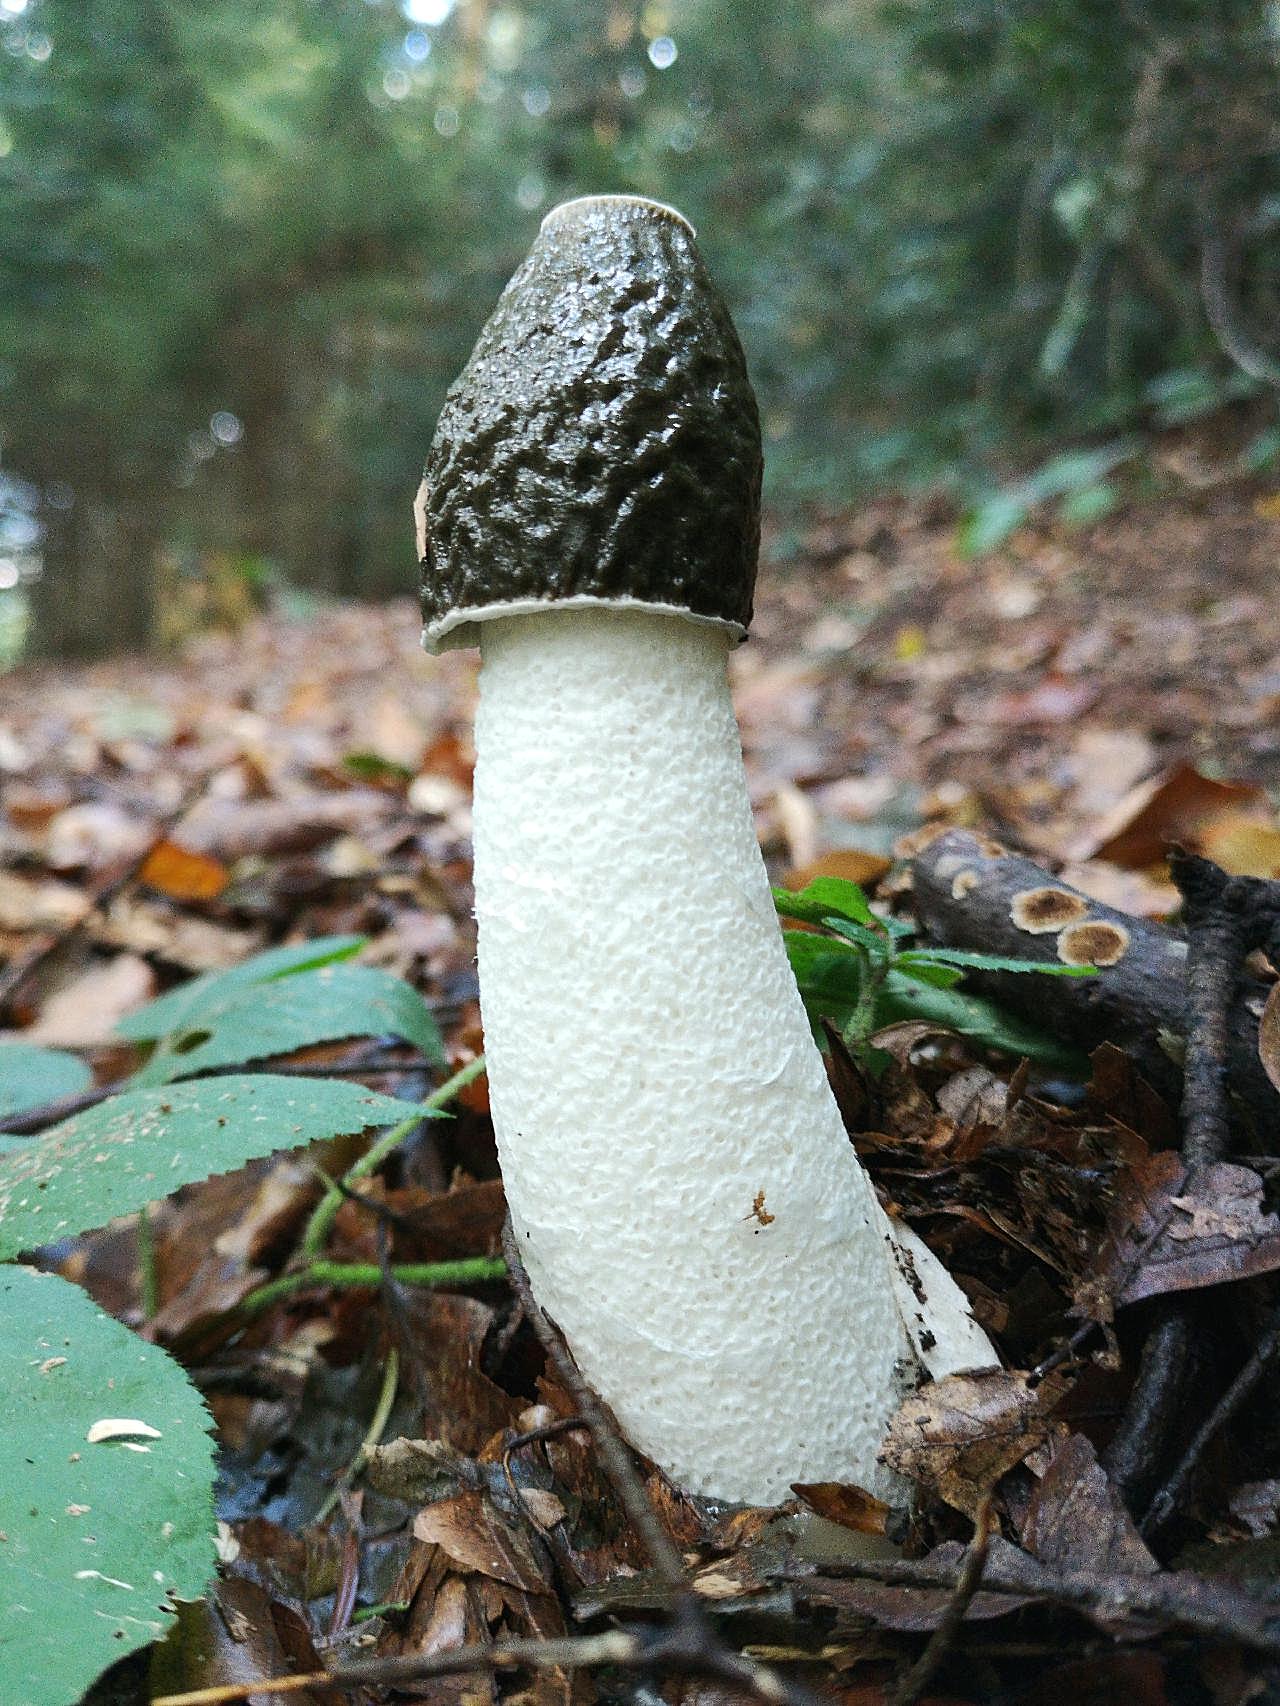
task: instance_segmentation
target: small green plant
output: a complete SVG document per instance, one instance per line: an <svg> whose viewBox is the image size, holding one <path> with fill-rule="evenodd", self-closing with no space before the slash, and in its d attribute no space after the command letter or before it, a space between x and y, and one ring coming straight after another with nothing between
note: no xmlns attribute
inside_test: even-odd
<svg viewBox="0 0 1280 1706"><path fill-rule="evenodd" d="M814 1030L822 1042L822 1020L832 1021L856 1061L874 1072L886 1058L870 1044L875 1032L896 1022L922 1018L955 1031L979 1045L1026 1057L1048 1068L1074 1076L1087 1075L1087 1060L1049 1035L1003 1011L998 1005L955 988L971 970L1071 976L1092 975L1094 968L1013 959L939 947L908 946L914 931L900 920L875 912L858 884L835 878L818 878L798 893L779 888L773 891L779 915L810 927L783 930L787 951Z"/></svg>
<svg viewBox="0 0 1280 1706"><path fill-rule="evenodd" d="M198 1597L214 1565L213 1448L202 1398L177 1361L128 1331L67 1280L18 1264L23 1254L135 1212L176 1189L272 1152L380 1127L386 1134L347 1175L365 1173L484 1067L472 1062L420 1105L377 1093L357 1083L233 1070L266 1057L349 1036L391 1035L411 1043L435 1066L446 1058L434 1017L415 989L382 970L349 963L363 944L359 937L337 937L262 953L225 973L195 979L128 1017L118 1029L149 1051L139 1070L116 1092L31 1139L0 1133L0 1433L12 1443L0 1468L0 1695L6 1706L72 1706L103 1668L165 1633L172 1597ZM74 1054L0 1044L0 1121L88 1089L92 1076ZM340 1195L332 1184L313 1215L301 1253L306 1265L246 1301L257 1308L304 1283L377 1284L377 1269L324 1262L319 1256ZM499 1277L502 1263L479 1259L396 1270L407 1284L458 1284Z"/></svg>

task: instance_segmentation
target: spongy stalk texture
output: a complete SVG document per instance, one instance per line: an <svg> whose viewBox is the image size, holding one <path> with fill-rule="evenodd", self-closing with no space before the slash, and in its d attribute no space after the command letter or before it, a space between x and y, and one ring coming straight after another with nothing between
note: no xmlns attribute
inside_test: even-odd
<svg viewBox="0 0 1280 1706"><path fill-rule="evenodd" d="M723 630L648 611L564 610L490 621L483 629L474 816L476 904L482 1001L494 1120L512 1219L534 1291L632 1441L689 1490L736 1501L777 1502L795 1481L843 1480L886 1494L895 1486L876 1453L903 1389L916 1378L897 1304L888 1224L849 1145L788 964L752 822L724 663L731 640Z"/></svg>

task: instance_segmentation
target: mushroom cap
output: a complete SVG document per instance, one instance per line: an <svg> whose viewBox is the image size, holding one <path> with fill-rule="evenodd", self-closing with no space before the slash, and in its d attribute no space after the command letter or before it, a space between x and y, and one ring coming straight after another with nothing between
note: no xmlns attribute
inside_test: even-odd
<svg viewBox="0 0 1280 1706"><path fill-rule="evenodd" d="M642 605L720 624L742 638L750 621L758 545L762 456L758 415L737 333L681 214L639 197L595 196L564 203L549 214L528 257L513 276L446 400L432 442L416 507L426 646L433 651L475 643L480 621L558 605Z"/></svg>

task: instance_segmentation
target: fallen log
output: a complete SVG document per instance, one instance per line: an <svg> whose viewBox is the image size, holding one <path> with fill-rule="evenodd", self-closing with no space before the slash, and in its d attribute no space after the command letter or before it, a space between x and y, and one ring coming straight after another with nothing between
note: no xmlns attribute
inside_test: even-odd
<svg viewBox="0 0 1280 1706"><path fill-rule="evenodd" d="M918 850L911 861L916 912L929 937L950 947L1049 963L1092 963L1099 969L1090 978L1040 978L1008 973L973 973L968 981L974 989L1087 1051L1107 1041L1125 1049L1151 1084L1175 1100L1181 1095L1183 1046L1187 1029L1186 940L1177 930L1128 915L1088 897L1024 857L969 831L949 830ZM1258 1053L1258 1025L1269 984L1245 970L1231 1012L1229 1066L1232 1093L1254 1134L1268 1148L1280 1147L1280 1095L1267 1078Z"/></svg>

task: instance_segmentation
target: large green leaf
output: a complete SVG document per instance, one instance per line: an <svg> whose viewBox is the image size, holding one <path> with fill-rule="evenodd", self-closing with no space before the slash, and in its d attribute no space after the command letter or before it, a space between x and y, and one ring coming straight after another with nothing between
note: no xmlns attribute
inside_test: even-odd
<svg viewBox="0 0 1280 1706"><path fill-rule="evenodd" d="M414 1114L415 1106L347 1082L264 1075L235 1075L186 1084L128 1090L60 1124L18 1149L0 1155L0 1257L8 1258L62 1236L80 1232L137 1209L187 1183L236 1168L252 1158L337 1135L398 1123Z"/></svg>
<svg viewBox="0 0 1280 1706"><path fill-rule="evenodd" d="M406 982L381 969L359 965L332 964L263 982L232 988L188 1011L182 1027L165 1036L152 1056L132 1079L134 1085L160 1084L217 1068L238 1065L345 1037L391 1034L414 1044L431 1062L444 1063L444 1050L438 1027L423 998Z"/></svg>
<svg viewBox="0 0 1280 1706"><path fill-rule="evenodd" d="M83 1061L69 1053L28 1044L10 1042L0 1044L0 1120L64 1097L74 1095L90 1087L93 1081L92 1073Z"/></svg>
<svg viewBox="0 0 1280 1706"><path fill-rule="evenodd" d="M212 1452L208 1416L197 1392L176 1362L105 1314L83 1291L56 1276L9 1265L0 1269L0 1435L7 1441L0 1467L0 1695L6 1706L73 1706L103 1668L167 1632L167 1599L197 1597L213 1569ZM90 1429L108 1418L145 1426L90 1444Z"/></svg>
<svg viewBox="0 0 1280 1706"><path fill-rule="evenodd" d="M185 983L125 1017L116 1027L118 1034L132 1041L154 1040L188 1027L191 1014L222 1001L230 992L287 977L351 958L364 944L366 938L350 935L321 938L266 950L222 972L204 974Z"/></svg>

